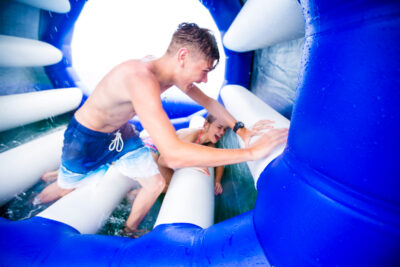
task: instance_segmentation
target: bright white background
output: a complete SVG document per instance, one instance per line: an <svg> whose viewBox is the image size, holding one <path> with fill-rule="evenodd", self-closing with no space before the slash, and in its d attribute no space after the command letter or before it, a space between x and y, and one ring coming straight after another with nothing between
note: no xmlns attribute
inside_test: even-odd
<svg viewBox="0 0 400 267"><path fill-rule="evenodd" d="M141 58L147 55L161 56L166 50L174 31L181 22L196 22L199 26L212 30L218 41L221 58L218 67L209 74L208 83L199 86L207 95L216 98L224 79L225 57L222 46L219 32L208 10L197 0L91 0L86 3L82 12L75 25L72 43L72 55L73 65L79 76L89 92L93 91L96 85L105 74L114 66L124 61L135 58Z"/></svg>

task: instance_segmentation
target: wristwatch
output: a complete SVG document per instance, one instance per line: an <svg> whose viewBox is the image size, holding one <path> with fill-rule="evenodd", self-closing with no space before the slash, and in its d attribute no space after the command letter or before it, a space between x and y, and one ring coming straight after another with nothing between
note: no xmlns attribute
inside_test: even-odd
<svg viewBox="0 0 400 267"><path fill-rule="evenodd" d="M234 126L233 129L234 132L236 133L239 128L244 128L245 126L243 122L239 121L237 121Z"/></svg>

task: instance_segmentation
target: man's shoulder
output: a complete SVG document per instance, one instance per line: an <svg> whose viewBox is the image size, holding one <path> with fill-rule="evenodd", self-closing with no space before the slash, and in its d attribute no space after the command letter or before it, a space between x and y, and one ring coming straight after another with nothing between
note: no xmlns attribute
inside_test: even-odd
<svg viewBox="0 0 400 267"><path fill-rule="evenodd" d="M158 85L158 82L154 74L146 63L140 60L129 60L116 67L120 69L118 69L117 72L121 73L123 79L135 83L135 84L140 83L140 84L144 83L148 85Z"/></svg>
<svg viewBox="0 0 400 267"><path fill-rule="evenodd" d="M140 60L134 59L123 62L116 67L122 71L129 73L132 75L151 75L152 73L146 63Z"/></svg>

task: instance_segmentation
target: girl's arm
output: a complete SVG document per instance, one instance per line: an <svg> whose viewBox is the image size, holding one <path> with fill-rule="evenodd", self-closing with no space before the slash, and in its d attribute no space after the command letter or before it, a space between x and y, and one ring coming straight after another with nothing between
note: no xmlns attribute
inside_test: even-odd
<svg viewBox="0 0 400 267"><path fill-rule="evenodd" d="M215 195L221 194L223 191L223 189L221 183L222 178L224 171L224 166L219 166L215 167L215 184L214 189Z"/></svg>

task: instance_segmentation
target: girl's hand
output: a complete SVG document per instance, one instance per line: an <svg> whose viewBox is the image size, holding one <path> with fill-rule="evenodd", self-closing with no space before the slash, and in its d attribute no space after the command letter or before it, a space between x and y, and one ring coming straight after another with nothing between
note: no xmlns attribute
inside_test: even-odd
<svg viewBox="0 0 400 267"><path fill-rule="evenodd" d="M216 182L214 187L214 191L215 195L217 195L222 194L223 190L221 183Z"/></svg>

